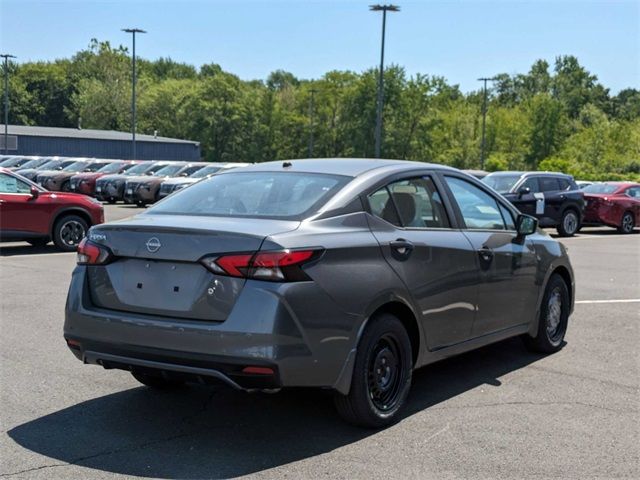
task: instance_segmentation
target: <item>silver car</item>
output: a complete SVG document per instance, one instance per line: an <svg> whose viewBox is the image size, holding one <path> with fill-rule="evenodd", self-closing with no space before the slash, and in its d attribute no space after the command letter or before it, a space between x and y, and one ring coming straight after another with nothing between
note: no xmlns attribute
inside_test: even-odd
<svg viewBox="0 0 640 480"><path fill-rule="evenodd" d="M527 347L547 354L561 349L575 298L573 272L564 247L537 228L536 219L520 213L496 192L469 175L448 167L415 162L359 159L322 159L263 163L221 173L178 192L132 218L93 227L80 247L66 306L65 339L72 352L85 363L128 370L143 384L157 388L175 388L189 382L223 382L239 390L274 390L284 387L316 387L334 390L337 409L348 422L369 427L382 427L398 419L409 393L413 369L512 336L522 336Z"/></svg>

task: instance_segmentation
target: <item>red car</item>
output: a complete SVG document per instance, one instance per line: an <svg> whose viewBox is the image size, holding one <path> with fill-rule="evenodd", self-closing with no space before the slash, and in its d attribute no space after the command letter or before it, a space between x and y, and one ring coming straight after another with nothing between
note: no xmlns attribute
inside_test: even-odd
<svg viewBox="0 0 640 480"><path fill-rule="evenodd" d="M95 172L87 172L79 173L71 177L70 182L70 191L75 192L82 193L82 194L94 196L95 192L96 180L105 175L122 173L136 164L141 163L140 161L131 160L123 161L115 161L106 165Z"/></svg>
<svg viewBox="0 0 640 480"><path fill-rule="evenodd" d="M632 233L636 225L640 224L640 184L628 182L606 182L591 184L583 189L586 206L584 214L583 225L604 225L616 228L622 233Z"/></svg>
<svg viewBox="0 0 640 480"><path fill-rule="evenodd" d="M48 191L27 179L4 168L0 168L0 241L26 241L35 246L43 246L52 240L58 248L64 251L74 251L90 227L104 222L104 213L102 204L93 198L78 194Z"/></svg>

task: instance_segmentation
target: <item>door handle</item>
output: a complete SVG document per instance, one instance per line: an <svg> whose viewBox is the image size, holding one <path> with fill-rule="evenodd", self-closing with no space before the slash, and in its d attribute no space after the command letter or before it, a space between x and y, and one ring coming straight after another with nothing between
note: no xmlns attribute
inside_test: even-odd
<svg viewBox="0 0 640 480"><path fill-rule="evenodd" d="M414 244L407 240L401 238L394 241L391 241L389 245L390 245L393 255L400 260L404 260L408 258L411 254L414 248Z"/></svg>
<svg viewBox="0 0 640 480"><path fill-rule="evenodd" d="M485 246L484 246L477 251L480 257L484 262L489 263L490 263L494 256L493 251L489 248Z"/></svg>

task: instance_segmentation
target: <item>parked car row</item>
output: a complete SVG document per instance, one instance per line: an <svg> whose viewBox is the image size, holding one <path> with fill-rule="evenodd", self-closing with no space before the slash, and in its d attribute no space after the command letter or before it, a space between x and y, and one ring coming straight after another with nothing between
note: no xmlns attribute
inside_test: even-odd
<svg viewBox="0 0 640 480"><path fill-rule="evenodd" d="M640 184L631 182L609 182L595 183L582 187L569 175L550 172L494 172L482 178L483 182L501 194L523 213L537 217L541 227L551 227L556 228L560 236L572 236L584 226L608 226L616 228L622 233L632 233L636 225L640 224Z"/></svg>

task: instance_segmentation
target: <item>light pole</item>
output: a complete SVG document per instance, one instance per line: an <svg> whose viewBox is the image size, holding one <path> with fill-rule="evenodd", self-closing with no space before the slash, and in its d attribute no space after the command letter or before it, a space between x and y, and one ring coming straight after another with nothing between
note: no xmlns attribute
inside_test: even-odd
<svg viewBox="0 0 640 480"><path fill-rule="evenodd" d="M495 79L491 78L482 77L477 80L483 82L483 96L482 119L482 128L481 151L481 170L484 170L485 156L485 132L486 124L487 102L487 82Z"/></svg>
<svg viewBox="0 0 640 480"><path fill-rule="evenodd" d="M308 157L313 159L313 155L314 139L313 137L314 133L314 96L317 90L313 88L310 89L309 108L309 134Z"/></svg>
<svg viewBox="0 0 640 480"><path fill-rule="evenodd" d="M375 134L375 157L380 159L381 151L382 121L383 99L383 84L384 62L385 31L386 27L386 17L387 11L394 12L398 12L401 7L392 4L384 5L377 4L369 7L370 11L383 11L382 30L381 54L377 100L376 125Z"/></svg>
<svg viewBox="0 0 640 480"><path fill-rule="evenodd" d="M8 62L9 58L17 58L13 55L7 54L0 54L0 57L4 58L4 125L4 138L5 154L8 154L8 114L9 110L8 87Z"/></svg>
<svg viewBox="0 0 640 480"><path fill-rule="evenodd" d="M132 34L132 108L131 106L132 113L132 159L137 160L136 147L136 77L136 49L135 45L136 33L147 33L146 31L136 28L130 28L126 29L122 29L122 31Z"/></svg>

